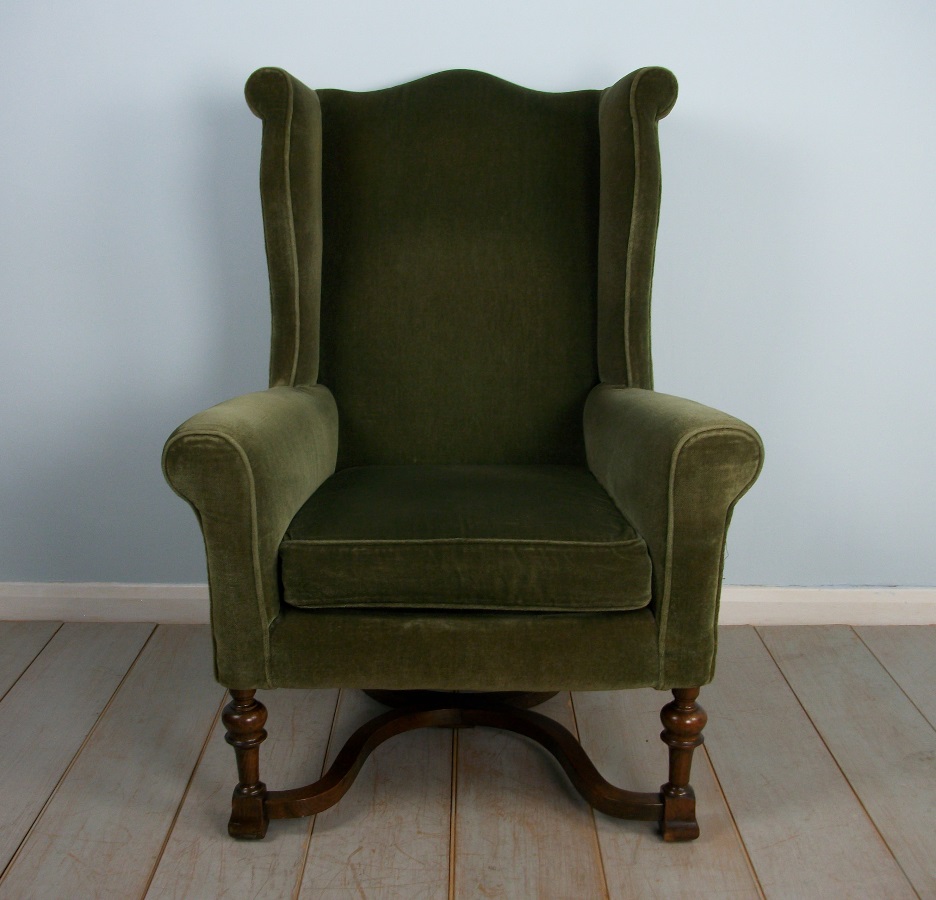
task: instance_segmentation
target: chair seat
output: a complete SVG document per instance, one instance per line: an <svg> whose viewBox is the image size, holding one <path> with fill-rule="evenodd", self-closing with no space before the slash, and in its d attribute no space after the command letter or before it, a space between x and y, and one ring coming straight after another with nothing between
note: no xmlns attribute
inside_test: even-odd
<svg viewBox="0 0 936 900"><path fill-rule="evenodd" d="M280 556L284 601L299 608L456 609L567 612L629 610L646 607L650 601L651 565L646 545L587 468L574 466L414 465L353 467L338 472L321 485L294 518L281 545Z"/></svg>

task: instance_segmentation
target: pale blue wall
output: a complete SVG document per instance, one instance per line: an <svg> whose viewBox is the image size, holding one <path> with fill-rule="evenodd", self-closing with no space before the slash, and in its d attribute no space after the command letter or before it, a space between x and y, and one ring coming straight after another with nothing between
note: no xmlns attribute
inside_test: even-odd
<svg viewBox="0 0 936 900"><path fill-rule="evenodd" d="M370 90L446 68L473 67L546 91L605 86L641 64L666 64L681 80L681 100L661 128L665 179L654 310L657 387L723 407L758 426L769 449L765 474L735 515L726 573L731 583L936 585L935 448L936 202L936 3L918 2L578 2L180 2L173 0L56 3L9 0L0 5L0 301L0 383L0 581L202 581L201 545L191 512L163 483L158 464L163 439L188 414L227 396L264 386L269 321L256 179L260 126L242 103L242 81L258 65L283 65L311 85Z"/></svg>

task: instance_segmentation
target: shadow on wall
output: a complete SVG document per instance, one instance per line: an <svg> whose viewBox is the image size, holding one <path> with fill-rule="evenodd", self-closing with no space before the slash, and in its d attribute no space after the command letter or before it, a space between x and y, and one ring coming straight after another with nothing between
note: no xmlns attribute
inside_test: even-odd
<svg viewBox="0 0 936 900"><path fill-rule="evenodd" d="M165 133L177 133L159 121L159 111L108 112L106 126L97 131L103 146L83 149L92 158L108 158L112 164L94 171L107 179L87 189L95 199L95 220L79 256L98 269L91 290L85 277L56 326L71 330L70 317L81 324L74 335L58 335L60 342L85 341L74 355L95 387L82 388L80 376L70 404L57 413L40 407L40 398L27 397L26 425L4 470L4 517L9 524L0 552L0 580L63 581L193 582L206 580L201 539L192 510L165 484L160 467L161 446L174 428L192 414L224 398L267 387L270 317L258 189L260 123L238 97L201 99L188 112L192 125L167 149ZM58 372L54 377L68 389L68 372ZM56 416L54 431L46 416Z"/></svg>

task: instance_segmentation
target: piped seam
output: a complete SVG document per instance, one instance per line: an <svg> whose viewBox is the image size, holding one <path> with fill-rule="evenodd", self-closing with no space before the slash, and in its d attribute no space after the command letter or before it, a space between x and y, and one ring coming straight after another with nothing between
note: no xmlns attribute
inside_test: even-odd
<svg viewBox="0 0 936 900"><path fill-rule="evenodd" d="M264 670L268 685L272 683L269 630L273 620L266 622L268 616L262 580L259 553L259 531L256 493L256 483L249 458L241 445L232 437L224 432L207 429L179 433L167 442L164 452L164 459L168 454L169 448L178 441L190 437L205 437L219 439L229 444L239 456L247 476L250 499L251 543L254 587L260 621L267 623L263 630Z"/></svg>
<svg viewBox="0 0 936 900"><path fill-rule="evenodd" d="M723 427L700 426L684 435L675 446L671 458L667 498L667 532L664 569L664 591L660 603L660 617L658 623L659 647L659 664L660 684L665 684L665 650L670 597L672 584L673 546L674 540L675 482L680 454L692 441L705 437L718 434L729 434L743 436L755 446L758 456L758 464L752 476L729 506L726 515L726 520L738 499L745 494L759 475L763 462L762 443L748 431L735 426ZM722 572L723 560L718 571ZM724 536L721 543L724 547Z"/></svg>
<svg viewBox="0 0 936 900"><path fill-rule="evenodd" d="M288 236L290 251L290 263L293 275L292 284L292 297L294 316L293 351L292 368L290 374L289 385L294 386L297 377L301 328L300 324L301 306L299 300L300 291L298 265L298 253L295 234L295 222L292 198L291 181L291 137L294 109L294 89L291 77L283 73L287 86L287 106L284 133L283 163L284 173L284 192L287 206Z"/></svg>
<svg viewBox="0 0 936 900"><path fill-rule="evenodd" d="M631 217L625 261L624 310L624 329L625 373L629 387L634 385L631 342L631 329L630 320L631 316L632 258L634 250L635 220L638 207L639 189L641 181L640 160L640 130L636 107L636 92L641 79L649 69L643 68L636 73L629 92L629 111L632 125L634 152L634 189L631 212Z"/></svg>

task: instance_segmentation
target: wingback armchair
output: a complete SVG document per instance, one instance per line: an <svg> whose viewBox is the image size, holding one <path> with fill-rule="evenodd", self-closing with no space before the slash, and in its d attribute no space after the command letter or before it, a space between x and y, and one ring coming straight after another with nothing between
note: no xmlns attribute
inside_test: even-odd
<svg viewBox="0 0 936 900"><path fill-rule="evenodd" d="M760 473L763 446L755 430L730 415L653 390L650 348L650 293L660 193L657 123L676 101L676 81L665 68L641 68L604 91L540 93L473 71L450 71L375 92L312 91L282 69L264 68L250 76L247 103L263 123L260 182L272 305L270 389L221 403L183 423L168 440L162 459L167 480L197 512L207 556L216 677L233 695L223 717L239 766L229 830L234 837L263 837L269 819L309 815L339 800L373 746L414 727L482 725L506 728L534 738L558 758L585 799L611 815L657 821L665 840L689 840L699 835L688 770L706 718L695 697L713 675L725 539L733 506ZM669 779L659 791L635 793L606 783L568 731L530 708L555 692L649 687L674 691L661 715L670 758ZM363 688L391 708L356 732L324 778L302 789L268 791L258 772L266 715L256 688Z"/></svg>

